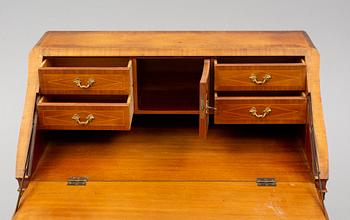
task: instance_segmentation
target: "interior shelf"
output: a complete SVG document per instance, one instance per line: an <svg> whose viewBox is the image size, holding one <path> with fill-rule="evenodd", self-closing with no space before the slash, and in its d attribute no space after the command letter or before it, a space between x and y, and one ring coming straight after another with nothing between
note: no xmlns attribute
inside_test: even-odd
<svg viewBox="0 0 350 220"><path fill-rule="evenodd" d="M143 58L137 60L138 106L140 110L146 110L155 111L159 110L166 111L198 111L199 107L199 83L203 69L203 59L199 58Z"/></svg>

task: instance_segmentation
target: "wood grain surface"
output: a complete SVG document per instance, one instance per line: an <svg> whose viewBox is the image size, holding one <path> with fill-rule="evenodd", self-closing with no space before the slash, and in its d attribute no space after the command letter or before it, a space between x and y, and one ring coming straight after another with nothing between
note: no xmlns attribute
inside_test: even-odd
<svg viewBox="0 0 350 220"><path fill-rule="evenodd" d="M257 187L254 182L126 182L90 182L84 187L67 186L65 182L49 182L33 181L25 193L22 205L13 220L46 219L70 219L200 219L316 219L325 219L320 205L317 198L317 193L312 183L296 182L288 182L278 183L277 187Z"/></svg>
<svg viewBox="0 0 350 220"><path fill-rule="evenodd" d="M39 91L38 69L42 61L42 57L55 56L125 56L129 57L158 56L238 56L304 56L307 67L307 92L310 92L313 99L312 106L313 104L314 125L316 133L316 139L319 155L319 159L322 179L328 179L328 149L324 124L319 84L319 53L310 40L306 33L301 31L291 32L238 32L228 31L226 32L112 32L47 32L31 51L29 59L28 84L26 98L17 149L16 178L22 176L32 125L33 114L36 95ZM190 110L194 113L199 111Z"/></svg>
<svg viewBox="0 0 350 220"><path fill-rule="evenodd" d="M207 59L204 62L204 64L202 76L200 81L199 92L199 109L200 113L199 118L199 135L202 137L206 137L207 135L209 124L209 117L210 113L208 108L209 104L210 96L210 61L211 60Z"/></svg>
<svg viewBox="0 0 350 220"><path fill-rule="evenodd" d="M315 49L308 51L306 58L308 76L307 78L308 90L311 94L312 104L313 125L315 130L315 139L317 147L319 165L320 167L320 175L322 180L328 180L329 176L329 171L328 150L326 130L323 113L322 101L320 89L320 73L319 75L320 68L320 56L319 52Z"/></svg>
<svg viewBox="0 0 350 220"><path fill-rule="evenodd" d="M30 183L23 196L20 207L13 219L97 219L191 219L195 218L206 219L272 219L276 218L299 219L325 219L303 148L305 141L302 135L305 129L304 125L218 125L210 129L206 140L198 137L198 128L195 123L199 117L192 115L171 116L161 115L140 115L135 117L133 129L127 132L103 131L44 131L43 136L48 142L43 142L45 150ZM89 180L86 186L66 186L66 179L71 176L87 176ZM277 181L277 187L257 187L255 181L257 177L274 177Z"/></svg>
<svg viewBox="0 0 350 220"><path fill-rule="evenodd" d="M199 137L197 124L198 116L157 116L145 115L134 117L134 122L131 131L124 132L106 131L53 131L44 133L48 141L46 149L32 178L33 180L48 181L64 181L70 176L88 176L91 181L150 181L154 180L169 181L184 181L188 180L199 181L254 181L258 177L274 177L279 181L313 181L303 150L303 139L304 125L237 125L217 126L209 128L207 140Z"/></svg>
<svg viewBox="0 0 350 220"><path fill-rule="evenodd" d="M119 103L93 103L57 102L43 101L39 102L38 107L39 121L38 125L39 129L69 130L130 130L132 115L132 106L133 101L132 99L132 95L125 98L125 102ZM82 122L86 121L88 115L92 114L94 118L90 123L83 125L78 124L72 117L75 113L79 115Z"/></svg>
<svg viewBox="0 0 350 220"><path fill-rule="evenodd" d="M298 96L264 97L241 97L237 96L235 97L219 96L215 98L215 105L216 109L214 113L214 122L217 124L305 124L307 117L307 101L305 97ZM256 117L250 113L250 109L254 107L256 108L258 114L262 115L265 108L270 108L272 111L263 118Z"/></svg>
<svg viewBox="0 0 350 220"><path fill-rule="evenodd" d="M244 91L248 90L255 91L272 91L276 90L281 91L304 91L306 88L306 65L301 63L294 63L290 64L286 63L276 63L254 64L230 63L232 64L224 63L215 63L215 91ZM260 82L267 73L271 78L263 84L256 84L249 78L255 74Z"/></svg>
<svg viewBox="0 0 350 220"><path fill-rule="evenodd" d="M61 32L54 31L47 32L38 45L44 49L55 50L58 52L59 48L69 49L78 48L89 48L90 50L106 48L113 48L118 50L120 56L179 56L183 55L192 56L216 56L214 55L229 56L233 55L229 52L233 49L250 48L277 48L275 47L300 49L313 47L312 43L304 31L299 31L200 31L140 31L96 32L82 31ZM222 54L215 54L220 52Z"/></svg>
<svg viewBox="0 0 350 220"><path fill-rule="evenodd" d="M59 94L63 95L70 94L88 95L92 94L94 95L98 94L103 95L126 95L130 94L132 86L131 81L131 61L127 61L123 64L126 66L117 67L105 66L104 67L87 65L85 67L66 65L63 62L62 66L48 66L40 67L38 71L40 87L40 93L46 95ZM88 88L80 88L73 80L80 79L83 86L87 85L88 80L94 80L94 83ZM75 58L70 58L74 63ZM78 58L77 65L80 65ZM95 61L90 58L89 60Z"/></svg>

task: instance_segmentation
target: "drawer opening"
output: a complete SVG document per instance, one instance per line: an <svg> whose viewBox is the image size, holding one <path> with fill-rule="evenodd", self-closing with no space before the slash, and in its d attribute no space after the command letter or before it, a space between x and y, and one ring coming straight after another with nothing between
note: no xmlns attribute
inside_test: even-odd
<svg viewBox="0 0 350 220"><path fill-rule="evenodd" d="M42 68L47 67L51 68L52 67L65 67L69 68L80 67L91 67L116 68L120 67L122 68L126 68L131 65L131 61L127 58L113 57L46 57L43 61L40 67Z"/></svg>
<svg viewBox="0 0 350 220"><path fill-rule="evenodd" d="M51 95L49 96L43 96L41 99L40 103L91 103L127 103L129 98L131 98L127 95L115 95L111 96L103 95L75 95L65 96L55 95Z"/></svg>
<svg viewBox="0 0 350 220"><path fill-rule="evenodd" d="M245 96L249 97L250 96L258 96L256 97L263 96L269 97L278 96L294 96L299 97L297 96L305 97L305 93L304 92L294 91L216 91L215 93L217 97L223 97L240 96L244 97Z"/></svg>
<svg viewBox="0 0 350 220"><path fill-rule="evenodd" d="M169 111L187 112L190 113L198 114L199 98L199 83L203 70L204 59L200 58L142 58L137 60L137 75L138 105L138 109L147 111L148 110Z"/></svg>
<svg viewBox="0 0 350 220"><path fill-rule="evenodd" d="M271 64L275 63L280 64L286 63L291 64L291 63L302 64L304 63L305 57L301 56L236 56L234 57L221 57L217 58L217 63L220 64L252 64L256 63L257 64L261 64L265 63L267 64Z"/></svg>

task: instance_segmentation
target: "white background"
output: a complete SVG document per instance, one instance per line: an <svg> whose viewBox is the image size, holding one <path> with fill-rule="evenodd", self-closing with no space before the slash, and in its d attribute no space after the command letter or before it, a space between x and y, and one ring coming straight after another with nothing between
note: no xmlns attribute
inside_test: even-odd
<svg viewBox="0 0 350 220"><path fill-rule="evenodd" d="M321 89L323 100L329 147L330 165L330 179L328 183L329 192L326 198L326 205L331 219L347 219L350 213L350 132L350 107L349 103L350 89L350 43L350 1L343 0L321 1L295 0L291 1L271 0L217 1L163 0L134 1L72 0L42 1L30 0L18 1L14 0L8 1L0 0L0 93L1 97L0 118L0 219L10 219L14 210L17 193L17 184L15 180L15 159L18 134L25 94L27 75L27 62L28 52L46 30L52 30L306 30L321 53Z"/></svg>

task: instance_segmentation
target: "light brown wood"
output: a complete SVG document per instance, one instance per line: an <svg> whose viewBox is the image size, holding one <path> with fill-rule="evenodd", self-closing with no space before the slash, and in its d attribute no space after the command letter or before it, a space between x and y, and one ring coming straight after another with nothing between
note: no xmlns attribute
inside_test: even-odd
<svg viewBox="0 0 350 220"><path fill-rule="evenodd" d="M98 68L96 67L105 68L124 68L129 67L130 69L131 64L129 58L117 57L45 57L45 58L40 66L40 68L64 68L62 67L71 68Z"/></svg>
<svg viewBox="0 0 350 220"><path fill-rule="evenodd" d="M39 75L40 93L45 95L60 94L82 94L87 95L91 94L112 95L126 95L130 94L131 83L131 60L127 59L109 58L53 58L49 59L45 59L44 62L38 71ZM92 79L95 82L88 88L81 88L73 81L80 78L82 86L86 86L87 82Z"/></svg>
<svg viewBox="0 0 350 220"><path fill-rule="evenodd" d="M286 182L278 183L277 187L258 187L252 182L162 182L88 182L86 187L77 187L67 186L65 182L49 182L33 181L24 195L22 205L14 218L15 220L28 219L47 219L47 215L52 219L171 219L316 219L325 219L317 197L317 193L312 183L292 182Z"/></svg>
<svg viewBox="0 0 350 220"><path fill-rule="evenodd" d="M307 65L308 77L307 76L308 91L310 92L312 99L312 105L313 113L312 111L313 119L313 124L315 132L315 139L317 146L318 158L320 169L320 175L322 180L328 180L329 176L328 150L326 131L323 114L322 102L321 98L320 89L320 77L319 73L320 69L320 57L319 52L315 49L311 49L313 50L309 50L305 58L305 62L309 65Z"/></svg>
<svg viewBox="0 0 350 220"><path fill-rule="evenodd" d="M210 74L209 76L210 70L210 60L206 59L204 62L203 72L201 77L199 89L200 89L199 96L199 109L200 113L199 120L199 135L202 137L206 137L207 135L209 123L209 108L208 110L210 95Z"/></svg>
<svg viewBox="0 0 350 220"><path fill-rule="evenodd" d="M36 46L30 51L28 63L28 71L27 88L25 100L22 117L18 139L16 161L16 178L22 178L24 173L25 161L27 157L28 150L30 143L30 139L32 131L33 123L33 119L36 102L37 93L39 89L38 72L38 68L42 61L42 56L39 50Z"/></svg>
<svg viewBox="0 0 350 220"><path fill-rule="evenodd" d="M312 43L304 31L299 31L199 31L130 31L108 32L91 32L87 31L67 32L60 32L54 31L52 32L47 32L39 44L44 51L51 51L61 55L72 52L75 49L87 49L94 54L98 51L102 52L102 48L114 49L118 56L233 56L232 51L236 49L240 50L247 49L265 49L267 50L279 48L289 48L300 51L306 48L314 47ZM59 49L64 47L64 51Z"/></svg>
<svg viewBox="0 0 350 220"><path fill-rule="evenodd" d="M21 128L19 137L16 170L16 177L22 176L31 128L34 105L35 105L35 95L39 88L37 70L44 56L153 56L305 56L305 62L307 66L307 90L314 97L313 108L315 118L314 123L319 154L319 160L322 178L328 179L328 152L319 86L319 56L318 52L305 32L300 31L290 32L278 32L274 31L270 32L236 32L229 31L225 32L114 32L47 32L37 44L30 54L27 95Z"/></svg>
<svg viewBox="0 0 350 220"><path fill-rule="evenodd" d="M131 83L133 89L132 93L133 91L134 107L134 113L137 114L139 113L138 100L138 87L137 70L137 62L136 58L132 58L132 74Z"/></svg>
<svg viewBox="0 0 350 220"><path fill-rule="evenodd" d="M281 91L285 90L290 91L302 91L306 89L306 64L301 63L241 63L219 62L215 61L215 91L244 91L248 90L259 91L270 91L277 90ZM255 83L249 78L253 75L257 76L258 80L262 81L265 75L268 74L271 78L264 83L260 84Z"/></svg>
<svg viewBox="0 0 350 220"><path fill-rule="evenodd" d="M309 147L304 139L306 115L306 95L311 94L317 149L322 182L326 183L328 176L328 154L319 87L319 54L306 34L302 32L289 32L47 32L31 52L26 103L20 132L17 157L16 178L22 175L31 130L35 98L38 93L53 94L57 96L45 96L46 101L38 106L53 109L54 117L52 129L73 129L57 125L58 110L67 112L67 107L79 110L83 121L87 110L96 110L102 106L104 111L114 104L111 100L113 92L100 90L95 92L79 94L65 87L70 80L47 92L43 85L52 79L42 79L39 91L38 69L63 68L58 77L68 77L67 69L78 69L80 74L85 70L112 68L110 60L129 60L128 94L135 97L135 101L130 100L127 112L130 126L134 108L138 114L176 114L192 114L193 121L173 117L146 120L147 124L136 122L136 129L129 132L103 131L41 131L37 134L45 141L35 143L36 161L41 157L32 179L59 183L66 180L67 176L86 175L93 181L105 181L140 182L184 183L189 188L192 181L199 185L210 182L238 184L239 180L244 185L252 184L256 177L275 177L280 184L308 184L311 191L315 189L303 148L307 151ZM238 121L232 121L232 114L238 106L254 104L260 114L266 104L271 104L272 110L263 123L297 123L302 125L216 125L207 130L209 115L199 123L201 137L207 135L208 141L198 137L198 117L201 113L200 97L209 93L209 99L213 99L213 80L210 75L216 77L215 82L224 88L215 88L219 93L214 106L219 109L214 115L215 123L221 114L223 123L262 123L247 119L250 113L240 115ZM250 86L243 80L249 76L241 73L247 69L256 71L260 80L264 70L274 75L264 86ZM218 60L217 76L211 73L203 74L203 63L205 59ZM45 214L45 209L37 208L30 201L21 213L33 213L29 209ZM178 126L180 120L190 121L190 127ZM214 219L227 210L221 206L221 211L215 211ZM97 77L94 72L87 72L83 83L92 75ZM305 91L305 95L298 97L293 91ZM40 184L31 189L37 197L43 196L35 190ZM257 196L260 188L250 188ZM191 197L187 202L193 205L196 198ZM195 216L195 209L190 206L189 213ZM308 202L312 194L307 194L303 200ZM312 203L304 203L303 207L314 207ZM246 201L242 201L241 206L250 207ZM295 209L289 202L286 210ZM217 186L211 192L224 190ZM64 124L75 122L70 117ZM308 214L299 218L314 218ZM294 201L290 194L286 200ZM122 195L120 201L129 197ZM164 124L157 124L157 120L161 120ZM261 209L257 213L267 212ZM275 213L272 217L281 217ZM284 194L289 189L282 189ZM223 199L218 197L213 202ZM140 199L138 204L147 199ZM22 200L23 207L27 204ZM226 109L223 115L221 109ZM109 124L103 123L101 127Z"/></svg>
<svg viewBox="0 0 350 220"><path fill-rule="evenodd" d="M219 96L215 98L215 102L216 110L214 114L214 122L217 124L306 124L307 114L307 101L305 97L290 97L286 96L278 97L235 97ZM249 111L255 106L258 115L262 115L265 108L270 108L271 112L264 117L259 118L253 115Z"/></svg>
<svg viewBox="0 0 350 220"><path fill-rule="evenodd" d="M39 124L39 129L69 130L130 130L132 114L132 95L124 97L118 104L118 99L114 102L107 103L91 102L75 103L77 102L64 102L51 100L42 98L38 104ZM83 122L87 120L88 115L92 114L94 118L90 123L81 125L76 121L71 118L74 114L78 114Z"/></svg>
<svg viewBox="0 0 350 220"><path fill-rule="evenodd" d="M91 181L147 181L162 180L184 181L188 180L199 181L209 180L214 181L218 180L225 181L254 181L258 177L274 177L279 181L312 181L311 172L308 167L303 151L303 139L304 125L267 125L263 126L243 125L217 126L210 128L207 139L199 138L197 124L198 116L194 115L171 116L161 115L156 116L148 115L134 116L134 121L131 131L126 132L104 131L84 131L72 133L68 131L63 132L53 131L45 133L45 138L49 140L39 165L32 179L43 181L65 181L68 177L77 175L88 176Z"/></svg>
<svg viewBox="0 0 350 220"><path fill-rule="evenodd" d="M135 118L133 129L129 132L95 131L84 131L72 133L68 131L48 131L44 136L49 142L31 182L22 199L21 205L14 219L31 218L37 219L44 218L76 217L93 218L97 215L109 218L160 218L171 216L184 219L211 215L214 218L275 218L280 217L322 219L322 211L302 147L304 142L301 134L305 128L300 125L266 125L259 127L248 125L220 126L210 129L207 141L197 136L196 116L152 116L144 115ZM76 175L86 176L90 179L86 187L70 187L66 185L67 178ZM276 177L278 187L257 187L254 181L256 177ZM300 204L306 211L296 212Z"/></svg>

